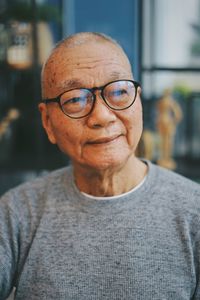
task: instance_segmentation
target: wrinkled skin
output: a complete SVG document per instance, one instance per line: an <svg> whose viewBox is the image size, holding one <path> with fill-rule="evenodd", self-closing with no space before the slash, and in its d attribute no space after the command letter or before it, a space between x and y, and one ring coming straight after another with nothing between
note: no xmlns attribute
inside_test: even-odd
<svg viewBox="0 0 200 300"><path fill-rule="evenodd" d="M134 104L126 110L120 111L114 111L108 108L101 98L98 91L96 92L97 100L91 114L85 118L79 119L72 119L63 114L57 103L45 104L40 103L39 107L42 117L43 125L51 142L58 145L61 151L67 154L71 159L74 166L74 171L76 183L79 189L87 193L100 196L107 196L119 194L128 191L139 183L143 178L146 172L146 166L136 158L134 153L138 144L142 131L142 109L140 95L141 91L139 87L136 100ZM54 52L47 62L43 74L43 97L48 98L55 97L68 89L82 87L89 88L101 86L113 80L120 79L133 79L130 65L128 59L120 49L108 42L91 42L67 49L61 47Z"/></svg>

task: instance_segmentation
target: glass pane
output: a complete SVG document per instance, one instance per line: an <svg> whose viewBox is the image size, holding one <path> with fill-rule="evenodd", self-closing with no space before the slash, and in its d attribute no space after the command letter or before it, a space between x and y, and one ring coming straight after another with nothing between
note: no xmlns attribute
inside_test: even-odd
<svg viewBox="0 0 200 300"><path fill-rule="evenodd" d="M164 71L157 71L151 72L145 71L147 72L143 72L143 85L142 83L143 90L143 94L145 98L151 98L151 95L155 95L155 96L159 95L163 93L164 89L169 88L174 89L178 88L186 92L188 91L199 92L200 88L199 80L200 76L199 72L186 72Z"/></svg>
<svg viewBox="0 0 200 300"><path fill-rule="evenodd" d="M146 0L144 3L144 35L143 39L144 47L144 57L145 66L151 65L160 66L165 66L182 67L191 66L200 67L200 0L157 0L152 1Z"/></svg>
<svg viewBox="0 0 200 300"><path fill-rule="evenodd" d="M134 73L137 80L138 78L138 38L137 34L138 28L138 0L128 0L124 1L118 0L109 0L111 1L103 0L99 1L89 0L74 0L74 12L75 16L74 21L74 32L87 31L93 31L102 32L109 35L118 41L122 46L125 50L130 60L133 65Z"/></svg>

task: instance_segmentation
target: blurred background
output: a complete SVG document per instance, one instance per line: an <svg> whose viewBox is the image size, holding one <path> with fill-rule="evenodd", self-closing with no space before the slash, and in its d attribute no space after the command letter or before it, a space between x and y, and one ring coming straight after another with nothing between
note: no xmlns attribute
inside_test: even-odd
<svg viewBox="0 0 200 300"><path fill-rule="evenodd" d="M40 100L40 74L42 64L55 43L64 37L79 31L95 31L102 32L111 36L123 46L131 62L136 80L142 84L142 98L144 110L144 133L138 148L138 154L194 180L200 183L200 0L99 0L0 0L0 194L22 182L28 180L53 169L61 167L69 163L68 158L64 157L57 148L49 143L42 128L37 105Z"/></svg>

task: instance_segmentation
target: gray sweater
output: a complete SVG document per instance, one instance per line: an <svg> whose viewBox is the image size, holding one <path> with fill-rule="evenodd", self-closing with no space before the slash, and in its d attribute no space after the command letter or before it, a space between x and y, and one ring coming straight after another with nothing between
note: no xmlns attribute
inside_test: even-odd
<svg viewBox="0 0 200 300"><path fill-rule="evenodd" d="M39 299L58 300L92 300L97 299L118 300L164 300L171 299L175 300L200 299L199 269L200 265L200 189L199 185L172 172L168 171L149 163L149 171L145 182L137 189L129 193L116 198L100 199L91 198L80 193L75 186L71 167L55 171L44 177L22 185L10 191L1 198L0 205L0 300L6 299L13 286L17 286L15 300L35 300Z"/></svg>

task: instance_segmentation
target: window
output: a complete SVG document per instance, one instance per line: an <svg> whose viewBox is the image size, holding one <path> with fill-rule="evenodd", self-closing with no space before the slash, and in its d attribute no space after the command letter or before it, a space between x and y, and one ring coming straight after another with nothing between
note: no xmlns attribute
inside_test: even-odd
<svg viewBox="0 0 200 300"><path fill-rule="evenodd" d="M157 134L156 124L159 112L156 109L156 103L162 96L167 89L170 89L171 95L180 106L183 113L183 119L177 126L176 134L174 144L173 154L179 162L179 171L191 177L196 176L200 177L200 173L195 171L200 164L200 137L200 130L197 115L200 115L200 86L199 82L200 74L200 0L143 0L142 66L142 80L145 114L145 125L147 129L149 128ZM160 154L156 153L154 158L157 159ZM194 167L190 167L194 164Z"/></svg>

